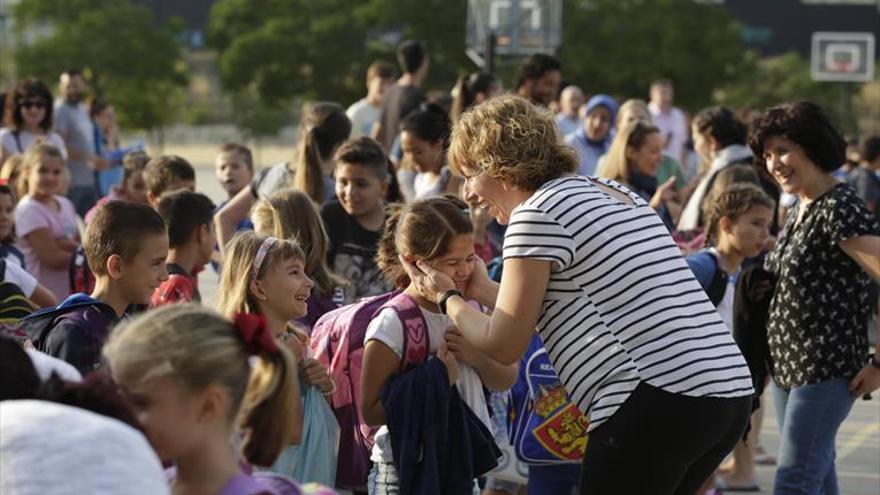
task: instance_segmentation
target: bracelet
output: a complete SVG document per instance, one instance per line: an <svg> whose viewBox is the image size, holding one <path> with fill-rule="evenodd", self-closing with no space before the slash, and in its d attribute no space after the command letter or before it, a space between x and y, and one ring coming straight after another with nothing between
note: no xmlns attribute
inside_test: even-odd
<svg viewBox="0 0 880 495"><path fill-rule="evenodd" d="M322 394L326 397L330 396L335 393L336 389L336 384L332 377L330 379L332 385L331 390L330 390L326 392L322 392Z"/></svg>
<svg viewBox="0 0 880 495"><path fill-rule="evenodd" d="M459 291L455 289L451 289L443 293L438 301L438 305L441 313L445 315L447 314L447 310L446 305L448 299L454 296L458 296L463 298L463 294Z"/></svg>

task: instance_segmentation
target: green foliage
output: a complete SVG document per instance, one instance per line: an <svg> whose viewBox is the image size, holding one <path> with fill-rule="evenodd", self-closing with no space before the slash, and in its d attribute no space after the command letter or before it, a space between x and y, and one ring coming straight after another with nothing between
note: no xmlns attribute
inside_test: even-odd
<svg viewBox="0 0 880 495"><path fill-rule="evenodd" d="M327 0L319 2L308 0L221 0L214 4L210 19L208 40L219 51L221 76L224 86L234 92L252 85L265 103L296 96L350 102L362 95L365 68L375 57L395 61L395 44L402 38L415 37L426 42L432 59L427 88L449 89L457 76L476 69L464 54L467 2L442 0ZM671 77L676 83L678 103L692 109L709 103L712 91L734 70L742 57L738 26L722 8L687 0L564 0L563 21L563 44L560 51L565 79L582 85L589 92L606 92L621 96L647 96L647 87L654 78ZM500 74L509 75L520 61L499 61Z"/></svg>
<svg viewBox="0 0 880 495"><path fill-rule="evenodd" d="M633 97L647 99L650 82L659 78L670 78L674 81L676 104L695 111L708 103L713 89L725 81L727 75L734 71L740 62L742 50L738 25L723 8L690 0L565 0L563 12L563 43L560 51L565 79L582 86L587 93L603 92L624 98Z"/></svg>
<svg viewBox="0 0 880 495"><path fill-rule="evenodd" d="M233 118L236 126L245 131L248 139L257 139L276 135L282 127L292 121L292 105L279 102L268 104L260 100L252 88L246 88L232 95Z"/></svg>
<svg viewBox="0 0 880 495"><path fill-rule="evenodd" d="M61 71L74 67L82 67L90 77L93 92L112 103L117 111L121 127L149 129L166 125L175 121L182 106L187 78L178 43L179 23L157 27L149 10L124 0L23 0L14 9L19 49L15 57L19 74L39 77L52 87Z"/></svg>
<svg viewBox="0 0 880 495"><path fill-rule="evenodd" d="M858 84L835 82L819 82L812 80L809 62L793 51L777 57L762 59L755 53L749 51L739 71L731 77L715 92L714 99L717 103L734 108L747 108L762 109L792 100L810 100L822 106L841 129L847 132L855 132L857 123L852 106L852 98L860 88Z"/></svg>

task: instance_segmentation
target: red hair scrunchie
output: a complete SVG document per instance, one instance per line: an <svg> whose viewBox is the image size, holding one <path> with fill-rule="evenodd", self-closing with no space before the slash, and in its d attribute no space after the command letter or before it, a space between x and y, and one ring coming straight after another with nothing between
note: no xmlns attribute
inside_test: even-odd
<svg viewBox="0 0 880 495"><path fill-rule="evenodd" d="M273 336L267 325L265 316L261 315L246 313L237 313L233 320L233 325L244 343L248 355L257 355L265 353L276 354L280 352Z"/></svg>

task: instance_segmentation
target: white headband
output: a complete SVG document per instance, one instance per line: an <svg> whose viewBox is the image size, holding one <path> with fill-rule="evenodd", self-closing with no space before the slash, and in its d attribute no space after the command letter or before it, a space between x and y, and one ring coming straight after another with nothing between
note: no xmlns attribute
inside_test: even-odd
<svg viewBox="0 0 880 495"><path fill-rule="evenodd" d="M261 267L268 252L278 240L276 237L267 237L262 243L259 248L253 261L252 274L253 278L257 278Z"/></svg>

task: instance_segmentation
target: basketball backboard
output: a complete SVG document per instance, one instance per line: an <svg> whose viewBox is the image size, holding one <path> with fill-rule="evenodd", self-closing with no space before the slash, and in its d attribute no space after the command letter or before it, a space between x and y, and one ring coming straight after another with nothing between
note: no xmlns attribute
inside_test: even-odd
<svg viewBox="0 0 880 495"><path fill-rule="evenodd" d="M485 50L487 37L493 32L497 40L495 48L497 55L526 56L537 53L554 53L561 41L562 19L562 0L469 0L466 41L469 49L482 54Z"/></svg>
<svg viewBox="0 0 880 495"><path fill-rule="evenodd" d="M875 62L875 39L873 33L846 32L814 32L812 38L811 61L811 73L814 80L821 81L866 82L873 80Z"/></svg>

